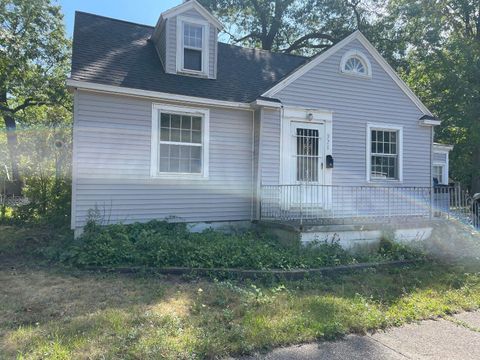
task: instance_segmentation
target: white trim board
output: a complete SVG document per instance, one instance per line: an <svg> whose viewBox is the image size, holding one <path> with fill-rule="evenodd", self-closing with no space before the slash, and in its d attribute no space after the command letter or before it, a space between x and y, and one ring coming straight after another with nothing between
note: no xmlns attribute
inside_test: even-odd
<svg viewBox="0 0 480 360"><path fill-rule="evenodd" d="M205 77L209 77L209 42L210 24L206 21L184 16L177 16L176 21L176 38L177 42L176 47L176 69L177 73L181 73ZM201 69L200 71L187 69L184 66L184 51L185 47L184 40L184 24L200 25L202 29L202 50Z"/></svg>
<svg viewBox="0 0 480 360"><path fill-rule="evenodd" d="M179 102L183 104L187 103L199 105L208 105L212 106L242 109L252 111L251 105L247 103L235 102L211 99L206 98L182 95L145 90L109 85L100 84L96 83L67 79L66 86L74 89L87 90L94 92L98 92L130 96L175 102Z"/></svg>
<svg viewBox="0 0 480 360"><path fill-rule="evenodd" d="M223 30L224 27L222 23L206 9L199 3L195 0L189 0L162 13L159 19L167 19L173 17L191 9L195 10L199 13L205 18L207 19L220 30Z"/></svg>
<svg viewBox="0 0 480 360"><path fill-rule="evenodd" d="M353 33L341 41L324 52L316 56L293 72L293 73L265 92L261 96L268 97L274 97L279 92L294 81L327 59L353 40L358 40L392 79L416 106L425 114L433 116L431 112L427 108L399 76L362 33L358 30Z"/></svg>
<svg viewBox="0 0 480 360"><path fill-rule="evenodd" d="M389 124L379 123L367 123L366 130L366 178L367 182L372 183L402 183L403 181L403 126ZM398 131L398 139L397 137L398 145L398 179L379 179L371 177L371 136L372 130Z"/></svg>
<svg viewBox="0 0 480 360"><path fill-rule="evenodd" d="M151 146L150 171L150 175L152 178L165 179L189 179L207 180L209 176L209 121L210 113L209 109L204 109L181 106L175 106L156 103L152 103L152 108ZM159 110L162 111L177 114L200 115L202 118L202 173L161 173L158 169L158 147L160 143L159 138L159 118L158 116Z"/></svg>

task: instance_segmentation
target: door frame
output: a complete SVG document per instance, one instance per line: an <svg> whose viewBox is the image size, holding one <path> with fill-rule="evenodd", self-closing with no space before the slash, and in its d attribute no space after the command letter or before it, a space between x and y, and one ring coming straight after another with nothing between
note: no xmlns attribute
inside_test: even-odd
<svg viewBox="0 0 480 360"><path fill-rule="evenodd" d="M332 155L332 126L333 112L328 110L318 109L313 109L294 107L283 107L281 117L280 155L281 159L280 164L280 185L292 185L291 180L291 143L291 123L294 122L310 124L324 124L324 139L323 144L318 144L323 146L322 152L325 158L321 160L325 165L326 155ZM324 185L332 185L332 181L333 169L324 167L322 172L323 178L318 182Z"/></svg>

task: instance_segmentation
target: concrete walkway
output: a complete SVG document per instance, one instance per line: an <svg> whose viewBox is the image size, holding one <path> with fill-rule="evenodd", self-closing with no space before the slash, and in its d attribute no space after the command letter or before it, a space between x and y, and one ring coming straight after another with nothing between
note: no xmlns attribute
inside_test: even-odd
<svg viewBox="0 0 480 360"><path fill-rule="evenodd" d="M480 359L480 312L472 312L455 315L448 319L423 321L417 324L412 324L364 336L350 335L343 340L332 342L325 342L280 348L266 354L261 354L241 359L296 360L327 359L332 360L380 359L384 360L397 359Z"/></svg>

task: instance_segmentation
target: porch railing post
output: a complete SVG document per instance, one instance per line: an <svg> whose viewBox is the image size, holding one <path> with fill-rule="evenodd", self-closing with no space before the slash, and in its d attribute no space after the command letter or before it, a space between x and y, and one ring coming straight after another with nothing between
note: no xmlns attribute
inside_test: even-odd
<svg viewBox="0 0 480 360"><path fill-rule="evenodd" d="M435 189L432 185L430 188L430 204L429 219L431 220L433 219L434 203L434 193Z"/></svg>
<svg viewBox="0 0 480 360"><path fill-rule="evenodd" d="M393 221L392 220L391 217L391 203L390 205L391 198L390 187L388 187L387 190L387 200L388 216L389 222Z"/></svg>
<svg viewBox="0 0 480 360"><path fill-rule="evenodd" d="M303 189L303 183L301 183L300 186L300 224L303 225Z"/></svg>

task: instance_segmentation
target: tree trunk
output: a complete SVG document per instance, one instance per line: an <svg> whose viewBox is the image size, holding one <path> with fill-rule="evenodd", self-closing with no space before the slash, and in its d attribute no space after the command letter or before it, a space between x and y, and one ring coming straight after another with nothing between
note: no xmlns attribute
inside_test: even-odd
<svg viewBox="0 0 480 360"><path fill-rule="evenodd" d="M20 176L18 162L18 152L17 154L18 146L18 141L16 129L16 122L13 116L8 113L3 113L4 122L6 127L7 141L7 145L10 157L12 176L12 180L14 184L15 193L20 194L22 186L22 182Z"/></svg>

